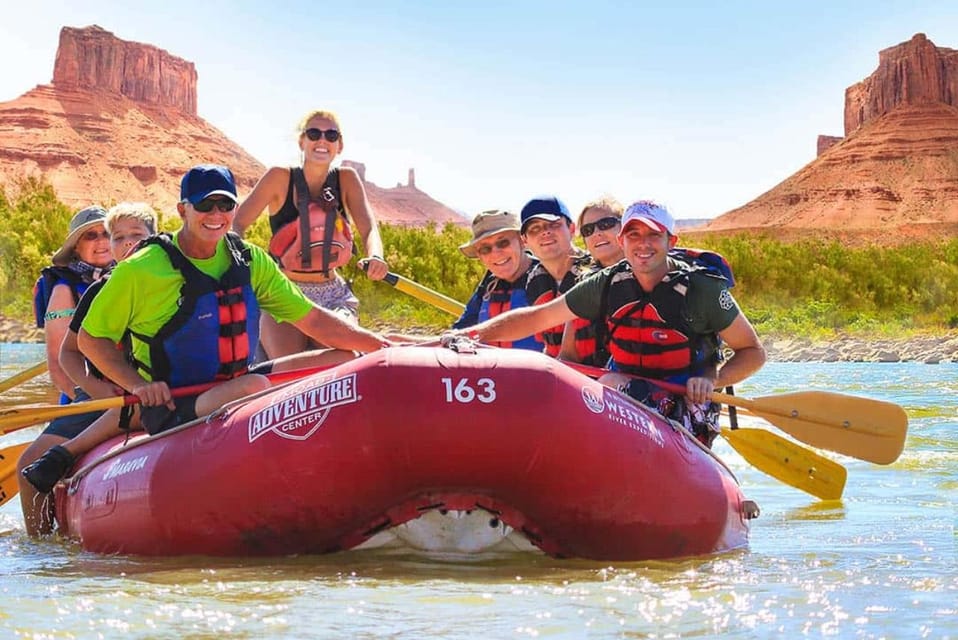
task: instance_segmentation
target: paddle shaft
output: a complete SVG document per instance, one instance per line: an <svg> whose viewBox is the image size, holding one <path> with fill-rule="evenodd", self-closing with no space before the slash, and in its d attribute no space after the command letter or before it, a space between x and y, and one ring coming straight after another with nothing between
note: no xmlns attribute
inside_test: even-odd
<svg viewBox="0 0 958 640"><path fill-rule="evenodd" d="M425 302L458 318L465 308L463 304L451 298L426 287L404 277L390 272L385 277L383 281L391 285L400 291Z"/></svg>
<svg viewBox="0 0 958 640"><path fill-rule="evenodd" d="M0 382L0 393L4 392L43 373L47 371L47 361L41 361L23 371Z"/></svg>

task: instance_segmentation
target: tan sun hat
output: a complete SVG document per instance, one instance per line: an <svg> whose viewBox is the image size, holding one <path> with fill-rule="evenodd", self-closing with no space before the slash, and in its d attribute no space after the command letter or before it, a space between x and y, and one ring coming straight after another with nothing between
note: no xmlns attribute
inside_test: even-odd
<svg viewBox="0 0 958 640"><path fill-rule="evenodd" d="M104 225L107 211L98 205L94 205L83 209L74 215L70 222L68 234L62 246L54 255L52 259L53 264L57 266L67 266L73 260L76 246L82 234L89 228L98 224Z"/></svg>
<svg viewBox="0 0 958 640"><path fill-rule="evenodd" d="M471 241L460 246L460 251L468 258L478 258L475 246L481 240L492 235L507 231L514 231L518 233L520 229L519 219L517 215L511 212L503 210L489 210L477 214L473 220L472 225L473 237Z"/></svg>

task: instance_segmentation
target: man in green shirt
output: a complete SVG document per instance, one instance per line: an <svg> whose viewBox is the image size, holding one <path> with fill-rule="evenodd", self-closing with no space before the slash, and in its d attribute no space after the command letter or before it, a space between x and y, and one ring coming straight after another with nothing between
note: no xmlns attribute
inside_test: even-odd
<svg viewBox="0 0 958 640"><path fill-rule="evenodd" d="M283 275L265 251L227 234L233 222L237 200L234 178L228 168L215 165L194 166L183 178L177 210L184 224L169 242L153 242L122 263L93 302L79 334L79 348L109 379L141 399L143 425L152 434L213 410L223 402L270 386L265 376L245 372L252 363L260 309L282 322L289 322L306 334L340 351L307 352L271 362L272 370L293 369L319 362L337 362L353 357L352 351L369 352L390 344L384 337L352 324L312 303ZM174 401L169 388L226 378L217 388L214 407L203 397ZM133 366L116 346L128 334L132 336ZM259 374L270 369L259 367Z"/></svg>

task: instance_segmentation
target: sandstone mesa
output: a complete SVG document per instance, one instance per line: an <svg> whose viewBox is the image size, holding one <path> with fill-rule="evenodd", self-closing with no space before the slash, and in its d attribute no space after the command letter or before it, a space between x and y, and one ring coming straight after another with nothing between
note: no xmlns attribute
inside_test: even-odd
<svg viewBox="0 0 958 640"><path fill-rule="evenodd" d="M790 237L800 231L821 230L839 235L860 232L900 237L904 241L933 234L958 235L958 51L935 46L924 34L916 34L911 40L880 51L878 68L866 79L847 88L845 95L843 137L819 136L817 158L790 177L756 199L715 219L706 228L711 231L760 228Z"/></svg>

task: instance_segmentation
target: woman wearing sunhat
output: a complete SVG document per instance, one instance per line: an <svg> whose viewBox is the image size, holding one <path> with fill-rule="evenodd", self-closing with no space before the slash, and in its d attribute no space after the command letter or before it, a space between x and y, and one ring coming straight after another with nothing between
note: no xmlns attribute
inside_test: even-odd
<svg viewBox="0 0 958 640"><path fill-rule="evenodd" d="M59 250L53 256L52 265L43 269L35 287L34 303L37 326L43 328L45 333L47 363L51 380L61 392L61 403L69 403L74 397L74 383L60 366L58 359L59 350L80 297L89 284L97 280L114 265L108 233L105 228L106 211L98 206L91 206L78 211L70 221L68 234Z"/></svg>
<svg viewBox="0 0 958 640"><path fill-rule="evenodd" d="M465 329L514 308L529 306L526 294L526 279L529 272L538 261L529 253L525 251L520 234L519 217L514 213L502 210L490 210L477 214L472 223L473 238L459 249L467 257L480 260L487 270L459 319L453 324L453 329ZM497 346L527 349L542 352L545 345L533 335L517 340L492 343Z"/></svg>

